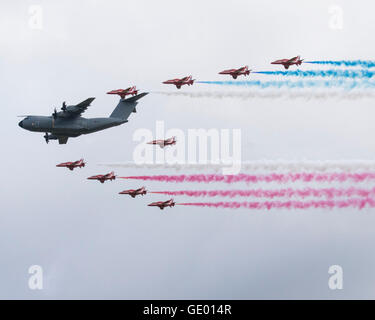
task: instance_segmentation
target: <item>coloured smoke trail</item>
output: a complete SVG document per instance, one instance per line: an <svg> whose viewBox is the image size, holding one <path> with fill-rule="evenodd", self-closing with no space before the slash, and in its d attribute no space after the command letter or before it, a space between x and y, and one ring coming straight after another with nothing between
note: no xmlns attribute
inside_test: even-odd
<svg viewBox="0 0 375 320"><path fill-rule="evenodd" d="M119 177L125 179L132 179L148 181L173 182L177 183L188 182L206 183L215 182L223 182L229 184L239 182L253 183L266 182L270 182L283 183L299 181L306 182L310 182L314 181L319 182L335 182L333 181L342 182L347 181L356 182L356 183L375 179L375 172L365 172L361 173L295 173L275 174L277 173L253 175L246 174L230 175L210 174L170 175L135 176Z"/></svg>
<svg viewBox="0 0 375 320"><path fill-rule="evenodd" d="M352 90L348 91L342 90L332 91L332 90L320 92L314 91L305 91L275 90L269 89L273 91L257 91L253 90L239 91L208 91L176 92L171 91L169 92L155 91L154 93L170 96L180 96L192 98L210 98L221 99L226 98L253 99L257 98L262 99L284 99L293 100L298 99L313 100L324 100L328 99L347 100L372 99L375 98L375 93L371 91L361 90Z"/></svg>
<svg viewBox="0 0 375 320"><path fill-rule="evenodd" d="M290 200L288 201L276 201L254 202L207 202L185 203L176 203L176 205L191 206L203 207L220 208L225 208L236 209L243 208L256 210L285 209L309 209L313 208L317 209L352 208L360 209L369 208L375 208L375 200L368 198L363 199L359 199L353 198L354 199L341 200L299 201Z"/></svg>
<svg viewBox="0 0 375 320"><path fill-rule="evenodd" d="M324 60L322 61L304 61L303 63L317 64L322 65L342 66L349 67L355 67L370 68L375 67L375 61L365 60L337 60L339 61L331 60Z"/></svg>
<svg viewBox="0 0 375 320"><path fill-rule="evenodd" d="M366 69L354 70L346 70L334 69L332 70L303 70L271 71L257 71L252 73L255 73L269 75L296 76L294 77L321 77L342 78L354 79L357 78L371 78L375 76L375 72Z"/></svg>
<svg viewBox="0 0 375 320"><path fill-rule="evenodd" d="M256 189L254 190L191 190L169 191L160 191L148 192L155 194L162 194L172 196L206 197L247 197L270 198L272 199L278 197L299 197L303 198L308 197L324 197L330 199L337 197L354 197L352 196L368 198L375 196L375 187L371 189L358 188L350 187L352 188L341 189L333 188L313 189L315 188L295 189L290 188L275 190Z"/></svg>
<svg viewBox="0 0 375 320"><path fill-rule="evenodd" d="M286 171L290 172L313 171L323 172L340 170L338 171L342 172L371 171L375 171L375 161L371 160L328 160L324 161L306 160L299 161L277 160L260 160L256 161L241 161L241 170L254 172L255 171ZM164 169L169 170L173 169L177 171L186 170L211 170L215 172L221 171L227 165L215 163L199 164L200 163L192 164L187 163L185 164L174 163L176 164L160 163L145 163L125 162L123 163L116 163L98 164L102 166L127 168L146 169Z"/></svg>
<svg viewBox="0 0 375 320"><path fill-rule="evenodd" d="M375 82L366 80L359 81L353 80L350 81L341 79L328 80L330 81L322 80L301 80L291 81L287 80L273 81L261 81L257 80L243 81L196 81L196 83L207 84L219 85L230 86L239 86L256 87L261 89L274 88L304 89L305 88L341 88L347 90L358 88L363 88L367 89L375 87Z"/></svg>

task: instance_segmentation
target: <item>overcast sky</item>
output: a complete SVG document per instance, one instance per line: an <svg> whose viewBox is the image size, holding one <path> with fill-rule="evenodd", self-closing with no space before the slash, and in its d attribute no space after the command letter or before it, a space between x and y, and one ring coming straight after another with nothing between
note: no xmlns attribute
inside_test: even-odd
<svg viewBox="0 0 375 320"><path fill-rule="evenodd" d="M164 96L154 92L177 90L160 83L167 79L188 75L200 80L229 79L216 74L223 69L245 65L258 70L281 70L281 66L271 66L269 61L298 55L309 60L332 59L371 59L375 56L373 12L374 4L370 1L282 1L16 1L5 0L0 3L0 49L1 145L2 155L0 233L0 298L54 299L59 298L171 299L334 298L375 298L374 210L323 210L254 212L250 210L211 209L177 206L163 211L145 206L151 201L166 200L167 196L151 195L135 199L118 195L119 191L144 185L151 190L211 188L222 189L232 187L221 184L210 185L147 183L140 181L117 180L103 184L86 180L88 176L111 171L97 163L131 161L134 148L138 143L132 140L133 132L141 127L155 131L155 120L164 120L166 129L178 128L184 131L195 128L242 129L242 160L315 160L372 159L375 151L374 105L370 99L354 101L316 100L217 99ZM48 115L64 101L74 104L92 96L97 98L85 113L87 117L108 116L119 100L105 92L135 84L140 90L152 92L140 101L137 113L131 115L128 124L90 135L70 139L66 145L58 145L55 140L46 145L41 133L28 132L19 128L17 115L31 114ZM333 291L328 288L328 267L336 264L342 266L344 273L344 289ZM44 290L28 289L28 267L39 264L44 270ZM339 5L343 13L343 29L331 29L329 7ZM117 168L114 173L121 175L175 174L169 171ZM54 167L59 162L81 159L88 161L85 168L72 171ZM34 4L42 9L42 29L32 28L30 8ZM180 89L186 91L210 90L209 85L197 84ZM251 75L252 79L271 80L267 75ZM178 201L195 201L199 199L179 197ZM302 64L301 69L320 68ZM214 90L237 90L219 87ZM232 188L248 188L245 184Z"/></svg>

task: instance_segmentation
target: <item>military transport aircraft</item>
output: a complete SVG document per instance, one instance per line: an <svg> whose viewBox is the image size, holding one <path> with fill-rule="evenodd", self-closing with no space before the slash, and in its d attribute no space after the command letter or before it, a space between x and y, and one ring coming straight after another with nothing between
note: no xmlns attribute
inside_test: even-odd
<svg viewBox="0 0 375 320"><path fill-rule="evenodd" d="M87 179L92 180L97 180L103 183L107 180L115 180L116 178L116 177L113 171L112 172L105 174L92 176L87 178Z"/></svg>
<svg viewBox="0 0 375 320"><path fill-rule="evenodd" d="M273 64L281 64L283 65L285 69L287 69L292 65L301 65L303 61L303 58L301 61L300 56L297 56L290 59L285 59L277 60L270 63Z"/></svg>
<svg viewBox="0 0 375 320"><path fill-rule="evenodd" d="M162 210L166 207L171 207L175 206L175 201L174 203L173 199L171 199L166 201L162 201L154 202L147 205L150 206L156 206L160 208Z"/></svg>
<svg viewBox="0 0 375 320"><path fill-rule="evenodd" d="M177 141L175 136L172 137L164 140L154 140L146 143L149 144L158 145L161 147L159 148L164 148L165 146L172 145L176 144Z"/></svg>
<svg viewBox="0 0 375 320"><path fill-rule="evenodd" d="M147 189L146 191L145 187L140 187L142 188L134 189L125 190L121 192L118 193L121 194L127 194L134 198L138 195L143 195L147 194Z"/></svg>
<svg viewBox="0 0 375 320"><path fill-rule="evenodd" d="M82 113L87 109L95 98L89 98L79 104L67 106L64 101L61 111L57 112L56 108L51 116L34 116L30 115L25 117L19 124L20 127L27 130L37 132L45 132L44 137L47 143L51 140L58 140L60 144L66 144L69 137L77 137L83 134L87 134L99 131L126 123L128 118L132 112L136 112L137 99L138 100L149 93L145 92L130 98L121 100L108 118L90 118L90 119L81 117Z"/></svg>
<svg viewBox="0 0 375 320"><path fill-rule="evenodd" d="M250 75L251 70L248 69L248 66L245 66L238 69L230 69L219 72L219 74L230 75L235 79L240 75Z"/></svg>
<svg viewBox="0 0 375 320"><path fill-rule="evenodd" d="M71 170L78 167L81 168L81 167L85 167L85 163L83 159L82 159L75 161L71 162L67 162L61 163L56 165L56 167L65 167Z"/></svg>

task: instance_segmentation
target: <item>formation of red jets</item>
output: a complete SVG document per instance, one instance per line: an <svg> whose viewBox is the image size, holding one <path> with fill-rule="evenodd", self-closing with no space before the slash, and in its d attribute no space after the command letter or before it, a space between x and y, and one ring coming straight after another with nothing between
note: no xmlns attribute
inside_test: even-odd
<svg viewBox="0 0 375 320"><path fill-rule="evenodd" d="M133 198L134 198L138 195L143 195L147 194L147 189L146 191L145 187L140 187L142 188L125 190L119 193L120 194L125 194L129 195ZM148 206L154 206L158 207L162 210L166 207L172 207L176 204L173 199L170 199L166 201L159 201L150 203Z"/></svg>
<svg viewBox="0 0 375 320"><path fill-rule="evenodd" d="M117 179L115 174L112 170L112 172L105 174L101 174L92 176L87 178L89 180L97 180L102 183ZM56 165L56 167L64 167L70 170L74 170L74 168L80 168L85 167L84 159L80 159L80 160L68 162L61 163ZM118 194L129 195L133 198L139 195L146 195L147 191L144 186L137 189L130 189L119 192ZM171 199L166 201L162 201L154 202L147 205L150 206L157 206L162 210L166 207L173 207L176 203ZM173 139L175 143L175 137L166 140ZM160 141L166 141L165 139Z"/></svg>
<svg viewBox="0 0 375 320"><path fill-rule="evenodd" d="M229 69L219 72L219 74L224 75L229 75L233 77L233 79L237 79L238 76L242 75L246 76L250 75L251 71L252 70L247 67L249 66L244 66L237 69ZM181 78L178 78L164 81L163 84L171 84L175 85L179 90L183 85L193 85L195 79L192 79L192 75ZM287 69L292 65L297 65L297 66L301 65L303 61L304 60L299 57L301 56L297 56L289 59L285 59L277 60L270 63L273 64L279 64L283 65L285 69Z"/></svg>
<svg viewBox="0 0 375 320"><path fill-rule="evenodd" d="M219 72L219 74L224 75L229 75L233 77L233 79L237 79L238 76L242 75L246 76L250 75L252 70L247 67L249 66L244 66L237 69L229 69ZM192 79L192 75L181 78L177 78L168 80L161 82L164 84L170 84L175 85L177 89L180 89L184 84L189 86L194 84L195 79ZM289 59L282 59L271 62L271 64L278 64L283 65L285 69L288 69L291 65L295 65L300 66L304 60L299 57L301 56L297 56ZM133 96L138 94L138 89L136 89L136 85L125 89L118 89L107 92L107 94L116 95L120 95L121 99L125 99L128 94Z"/></svg>
<svg viewBox="0 0 375 320"><path fill-rule="evenodd" d="M232 76L234 80L241 75L248 76L252 70L246 66L236 69L229 69L219 72L219 74ZM169 80L162 82L165 84L173 84L179 89L184 85L193 85L195 79L192 79L192 76L188 76L180 79L178 78ZM271 64L278 64L283 65L286 70L292 65L301 65L303 61L299 55L290 59L282 59L271 62ZM118 89L107 92L107 94L115 95L119 95L121 99L125 99L127 95L137 95L138 91L135 86L124 89ZM83 159L75 161L61 163L56 165L56 167L65 167L72 171L76 168L80 168L85 167L85 163ZM170 145L174 145L177 141L175 136L164 140L154 140L147 143L148 144L157 145L161 148ZM108 180L115 180L116 176L113 171L111 173L96 175L86 178L90 180L97 180L103 183ZM126 194L134 198L138 195L144 195L148 193L144 186L143 188L124 190L118 194ZM162 210L166 207L172 207L176 204L172 199L165 201L160 201L151 203L147 206L154 206L158 207Z"/></svg>
<svg viewBox="0 0 375 320"><path fill-rule="evenodd" d="M123 194L130 195L133 199L138 195L144 195L148 193L145 187L142 187L137 189L130 189L119 192L119 194ZM174 136L164 140L154 140L147 143L148 144L158 145L162 148L168 145L172 145L176 144L176 137ZM86 178L92 180L97 180L103 183L108 180L110 181L116 179L114 172L109 172L111 173L97 175ZM173 199L167 201L163 201L155 202L148 205L151 206L157 206L161 209L164 209L164 207L170 206L170 207L175 205ZM84 167L83 159L73 162L68 162L57 165L58 166L65 166L71 168L68 166L74 166L76 167L83 164Z"/></svg>

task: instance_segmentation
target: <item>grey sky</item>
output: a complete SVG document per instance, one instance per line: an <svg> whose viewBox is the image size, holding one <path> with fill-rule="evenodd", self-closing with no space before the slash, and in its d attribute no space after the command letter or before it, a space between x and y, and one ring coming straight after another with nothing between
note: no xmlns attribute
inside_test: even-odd
<svg viewBox="0 0 375 320"><path fill-rule="evenodd" d="M256 212L248 210L203 209L178 206L162 212L145 204L167 197L152 195L134 199L116 194L121 190L144 185L141 181L117 181L102 184L86 180L90 175L107 171L96 163L130 161L136 142L132 142L132 133L139 128L155 129L155 120L164 120L167 128L179 128L186 131L190 128L242 128L242 160L278 159L311 160L372 159L375 151L373 118L375 114L372 100L349 101L208 99L162 96L151 91L176 90L160 83L164 80L190 74L201 80L224 79L216 73L224 69L248 64L252 69L273 70L270 61L299 54L305 59L372 59L375 55L375 46L368 36L374 33L373 1L328 1L189 1L2 1L0 5L0 91L2 111L1 140L2 159L0 233L0 298L124 298L131 299L154 298L375 298L375 260L373 254L373 210L329 210ZM69 140L68 145L58 145L54 140L47 146L41 134L26 132L17 126L18 114L49 114L64 101L73 104L92 96L97 98L84 116L109 116L118 100L104 92L134 84L152 93L142 100L127 124L98 133ZM328 266L339 263L344 269L344 289L339 291L328 290ZM32 291L27 287L29 265L42 265L44 272L44 290ZM341 5L344 15L343 30L329 29L329 6ZM29 6L37 4L43 8L43 28L35 31L29 27ZM73 172L55 167L56 163L82 158L88 161L87 167ZM149 189L188 189L212 187L200 185L168 185L154 182L145 184ZM169 172L118 168L115 172L121 175L153 174ZM208 85L198 85L180 90L209 90ZM265 75L250 75L254 79L272 79ZM216 184L217 189L230 187ZM318 67L301 65L305 69Z"/></svg>

